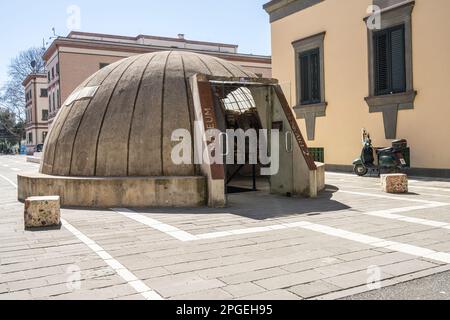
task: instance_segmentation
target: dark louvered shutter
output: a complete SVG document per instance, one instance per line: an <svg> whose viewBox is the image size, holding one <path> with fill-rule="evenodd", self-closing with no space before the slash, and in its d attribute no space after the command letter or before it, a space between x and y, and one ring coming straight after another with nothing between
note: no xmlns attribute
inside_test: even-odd
<svg viewBox="0 0 450 320"><path fill-rule="evenodd" d="M309 55L307 54L302 54L300 57L300 61L301 83L301 100L302 104L304 104L309 103L310 99L310 95L309 74Z"/></svg>
<svg viewBox="0 0 450 320"><path fill-rule="evenodd" d="M315 50L315 51L311 53L311 59L310 57L311 63L310 62L311 75L311 97L312 103L319 103L321 100L320 79L320 54L319 50Z"/></svg>
<svg viewBox="0 0 450 320"><path fill-rule="evenodd" d="M374 42L374 65L375 87L375 95L384 95L393 93L404 92L406 88L405 61L405 35L404 26L400 26L384 30L374 33L373 44Z"/></svg>
<svg viewBox="0 0 450 320"><path fill-rule="evenodd" d="M375 79L376 93L377 95L386 94L389 87L389 76L388 59L389 61L388 52L388 35L384 32L380 32L374 35L375 55Z"/></svg>
<svg viewBox="0 0 450 320"><path fill-rule="evenodd" d="M300 56L300 75L301 103L305 105L308 104L321 103L321 81L320 68L321 70L320 61L320 49L315 49L302 53Z"/></svg>
<svg viewBox="0 0 450 320"><path fill-rule="evenodd" d="M392 92L404 92L406 88L405 63L405 48L404 27L393 29L390 34L391 46L392 80L391 87L392 85Z"/></svg>

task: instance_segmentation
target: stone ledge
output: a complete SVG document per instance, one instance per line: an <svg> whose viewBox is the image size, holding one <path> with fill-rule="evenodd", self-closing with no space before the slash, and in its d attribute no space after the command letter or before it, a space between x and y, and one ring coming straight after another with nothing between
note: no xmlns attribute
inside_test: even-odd
<svg viewBox="0 0 450 320"><path fill-rule="evenodd" d="M21 202L30 197L37 196L57 195L61 197L61 206L104 208L121 207L143 208L148 207L197 207L206 205L207 196L206 189L206 179L202 177L119 177L115 178L87 177L65 177L31 173L31 174L18 174L18 198Z"/></svg>

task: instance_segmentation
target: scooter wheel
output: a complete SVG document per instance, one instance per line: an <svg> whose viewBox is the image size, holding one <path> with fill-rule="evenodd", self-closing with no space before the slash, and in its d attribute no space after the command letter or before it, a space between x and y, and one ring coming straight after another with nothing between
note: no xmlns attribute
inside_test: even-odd
<svg viewBox="0 0 450 320"><path fill-rule="evenodd" d="M358 165L354 166L354 173L359 176L364 176L368 173L368 169L362 165Z"/></svg>

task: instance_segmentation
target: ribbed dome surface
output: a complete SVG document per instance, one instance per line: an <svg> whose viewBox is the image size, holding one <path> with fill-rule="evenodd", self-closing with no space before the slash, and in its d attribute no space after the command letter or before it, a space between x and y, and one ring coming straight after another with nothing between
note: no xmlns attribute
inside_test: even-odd
<svg viewBox="0 0 450 320"><path fill-rule="evenodd" d="M191 176L196 174L194 165L173 165L171 158L172 147L171 136L174 130L182 128L193 132L194 112L188 78L197 73L228 77L254 77L256 76L227 61L210 56L178 51L146 54L131 57L105 67L86 80L75 92L83 88L96 88L91 98L79 99L72 103L67 101L58 114L45 144L42 173L52 175L82 177L117 177L138 176L142 177L161 176Z"/></svg>

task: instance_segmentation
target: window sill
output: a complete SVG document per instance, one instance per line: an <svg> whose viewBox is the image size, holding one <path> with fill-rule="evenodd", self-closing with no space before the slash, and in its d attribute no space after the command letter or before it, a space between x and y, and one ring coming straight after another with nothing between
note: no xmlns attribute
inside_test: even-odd
<svg viewBox="0 0 450 320"><path fill-rule="evenodd" d="M325 117L326 115L327 102L323 102L321 103L306 105L300 105L296 106L293 108L295 112L298 119L304 119L306 118L306 114L310 113L314 113L316 117Z"/></svg>
<svg viewBox="0 0 450 320"><path fill-rule="evenodd" d="M369 107L369 111L372 113L378 112L382 112L385 107L398 106L398 110L409 110L414 109L414 103L417 92L413 90L407 92L387 95L366 97L365 100Z"/></svg>

